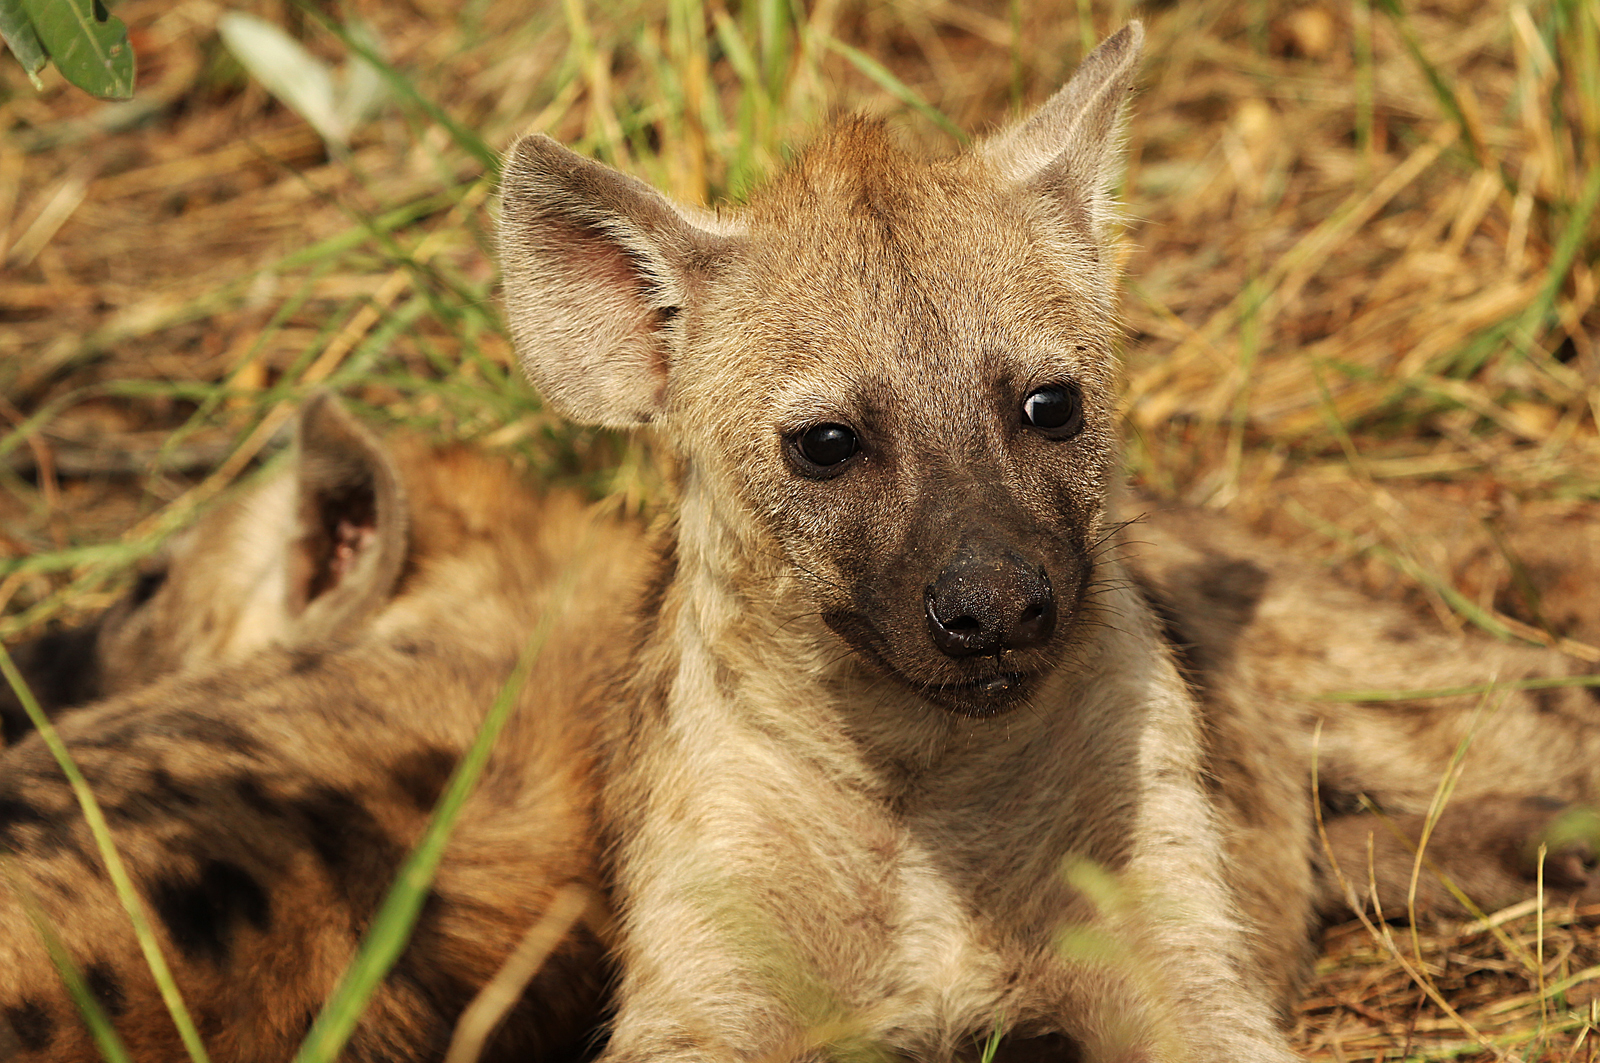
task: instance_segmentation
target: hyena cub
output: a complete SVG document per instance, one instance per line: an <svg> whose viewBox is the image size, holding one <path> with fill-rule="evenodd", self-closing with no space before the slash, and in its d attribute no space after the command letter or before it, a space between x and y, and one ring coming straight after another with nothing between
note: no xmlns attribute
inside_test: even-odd
<svg viewBox="0 0 1600 1063"><path fill-rule="evenodd" d="M583 709L619 633L613 601L563 598L558 573L630 596L638 534L564 495L538 495L505 464L462 449L377 441L326 398L303 411L296 458L278 474L207 517L136 585L130 597L78 640L78 661L127 694L61 716L56 725L94 789L212 1059L241 1062L290 1059L345 967L455 765L547 608L565 610L450 844L409 946L376 995L344 1059L439 1060L462 1011L566 886L595 895L591 716ZM187 1058L59 768L36 737L25 736L0 758L0 1060L83 1063L100 1059L35 928L32 910L54 929L137 1063ZM562 1059L584 1051L599 1015L609 966L594 928L604 920L586 921L565 938L493 1041L485 1060Z"/></svg>
<svg viewBox="0 0 1600 1063"><path fill-rule="evenodd" d="M1114 211L1108 194L1119 165L1119 125L1143 37L1134 23L1097 48L1068 85L1029 119L956 158L930 162L908 155L878 123L849 120L818 140L742 211L714 216L674 204L647 186L534 135L513 146L504 176L501 251L514 338L524 364L551 403L580 422L652 426L682 461L676 511L602 723L602 829L620 914L620 997L606 1060L964 1058L1002 1026L1008 1054L1102 1061L1289 1059L1261 993L1240 979L1245 952L1222 875L1216 812L1201 783L1197 713L1149 612L1109 551L1108 499L1117 484Z"/></svg>

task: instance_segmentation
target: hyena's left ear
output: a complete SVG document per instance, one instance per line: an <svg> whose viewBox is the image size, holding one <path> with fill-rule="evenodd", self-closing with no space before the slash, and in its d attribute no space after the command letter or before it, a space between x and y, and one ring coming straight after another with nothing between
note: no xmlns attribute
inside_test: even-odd
<svg viewBox="0 0 1600 1063"><path fill-rule="evenodd" d="M334 396L322 392L310 398L301 409L296 440L296 476L299 534L291 550L288 593L293 641L323 638L356 627L392 598L407 554L409 542L409 510L399 471L385 446L351 416Z"/></svg>
<svg viewBox="0 0 1600 1063"><path fill-rule="evenodd" d="M716 219L677 206L645 183L570 151L545 135L529 135L512 145L503 169L499 249L511 333L523 367L546 400L561 413L581 423L623 427L647 423L662 411L675 318L693 297L697 278L731 236Z"/></svg>
<svg viewBox="0 0 1600 1063"><path fill-rule="evenodd" d="M1123 143L1121 129L1125 105L1139 66L1143 40L1143 25L1135 20L1099 45L1081 64L1070 82L1027 119L985 141L978 150L1013 180L1042 194L1062 211L1065 221L1095 245L1105 238L1117 214L1110 194L1121 168Z"/></svg>

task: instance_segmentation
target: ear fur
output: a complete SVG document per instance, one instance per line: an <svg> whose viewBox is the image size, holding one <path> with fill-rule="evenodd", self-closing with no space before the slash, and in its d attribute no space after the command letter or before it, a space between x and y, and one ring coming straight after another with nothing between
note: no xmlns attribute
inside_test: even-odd
<svg viewBox="0 0 1600 1063"><path fill-rule="evenodd" d="M509 151L503 173L499 249L512 337L524 369L553 408L578 422L623 428L651 421L663 408L672 321L689 300L696 266L725 241L728 232L713 219L678 207L643 182L571 152L547 136L535 134L518 140Z"/></svg>
<svg viewBox="0 0 1600 1063"><path fill-rule="evenodd" d="M288 593L290 612L298 614L291 627L295 641L328 637L360 623L392 598L409 547L409 511L399 472L383 444L358 423L330 393L317 393L302 408L297 430L296 475L300 536L293 545Z"/></svg>
<svg viewBox="0 0 1600 1063"><path fill-rule="evenodd" d="M1122 162L1121 126L1127 99L1139 66L1143 40L1143 25L1135 20L1100 44L1082 63L1070 81L1030 117L984 142L979 151L1013 180L1036 191L1057 205L1066 219L1094 243L1103 238L1116 216L1110 193Z"/></svg>

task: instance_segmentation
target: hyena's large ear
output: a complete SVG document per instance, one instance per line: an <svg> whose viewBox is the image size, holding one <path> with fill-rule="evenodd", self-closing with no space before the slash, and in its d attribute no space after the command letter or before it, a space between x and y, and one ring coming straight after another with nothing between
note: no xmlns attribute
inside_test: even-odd
<svg viewBox="0 0 1600 1063"><path fill-rule="evenodd" d="M582 423L624 427L650 422L662 409L674 319L692 296L696 274L730 235L715 219L676 206L645 183L569 151L547 136L530 134L512 145L503 170L499 248L511 334L523 367L548 402L561 413Z"/></svg>
<svg viewBox="0 0 1600 1063"><path fill-rule="evenodd" d="M1093 243L1103 239L1116 214L1110 193L1122 165L1122 116L1139 63L1143 44L1143 25L1136 20L1106 40L1083 61L1071 81L1027 119L984 142L979 150L1016 182L1032 188L1059 205L1069 223Z"/></svg>
<svg viewBox="0 0 1600 1063"><path fill-rule="evenodd" d="M354 419L332 395L320 392L305 403L298 422L296 464L299 536L291 549L288 595L293 640L324 638L361 623L392 597L408 551L409 511L399 471L384 445Z"/></svg>

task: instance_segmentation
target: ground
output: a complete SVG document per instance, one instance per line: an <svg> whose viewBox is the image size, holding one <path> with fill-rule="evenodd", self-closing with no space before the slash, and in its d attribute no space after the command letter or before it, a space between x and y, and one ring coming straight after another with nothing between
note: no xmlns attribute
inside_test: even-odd
<svg viewBox="0 0 1600 1063"><path fill-rule="evenodd" d="M131 0L115 10L129 25L140 68L134 101L97 103L48 75L41 93L0 56L0 637L104 605L134 561L276 444L294 399L327 384L381 418L510 450L546 474L650 504L649 462L618 437L564 428L517 379L495 301L490 242L494 156L521 129L541 129L695 202L736 196L831 110L860 107L887 115L932 147L997 124L1059 85L1090 42L1136 15L1148 22L1148 58L1129 131L1126 345L1129 466L1152 489L1230 511L1374 591L1406 600L1425 623L1484 626L1600 660L1600 609L1589 596L1600 561L1600 322L1595 271L1600 245L1600 6L1592 0L1493 0L1117 3L956 0L618 3L296 3L253 0L235 7L285 30L335 71L353 54L340 27L365 26L388 63L385 103L341 140L326 138L249 76L217 36L221 6L208 0ZM1294 1036L1312 1059L1593 1059L1600 910L1503 912L1494 927L1336 928Z"/></svg>

